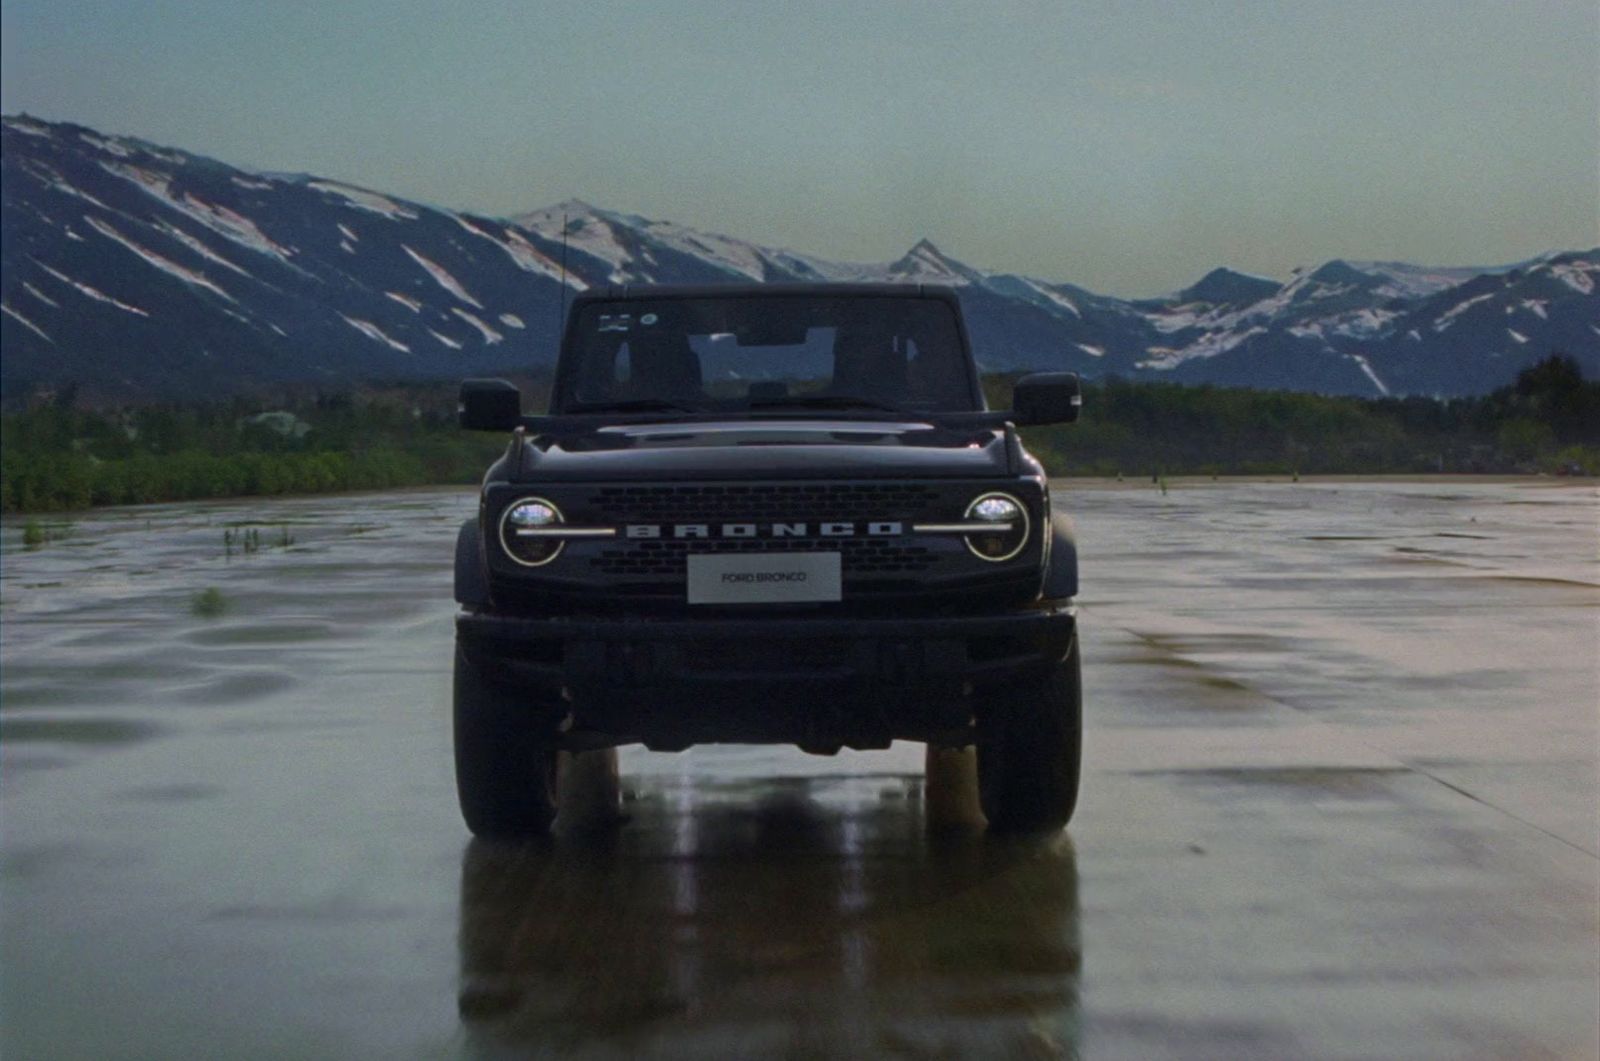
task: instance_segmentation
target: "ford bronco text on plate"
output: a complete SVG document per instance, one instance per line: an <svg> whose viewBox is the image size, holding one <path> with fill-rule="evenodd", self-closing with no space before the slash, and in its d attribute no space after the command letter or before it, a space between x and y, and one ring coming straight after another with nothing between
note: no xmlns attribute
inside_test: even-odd
<svg viewBox="0 0 1600 1061"><path fill-rule="evenodd" d="M502 380L467 380L460 395L463 428L512 431L510 448L485 474L478 516L461 527L456 554L455 761L462 812L477 835L511 836L544 833L555 816L557 754L641 742L650 749L677 750L702 742L787 743L821 754L911 740L942 746L976 745L981 803L992 828L1050 828L1068 822L1077 799L1082 701L1075 623L1076 549L1069 519L1052 511L1043 468L1021 445L1015 426L1073 421L1081 399L1075 375L1036 373L1017 382L1013 412L987 412L956 296L947 289L883 284L592 289L572 305L547 417L523 417L519 391Z"/></svg>

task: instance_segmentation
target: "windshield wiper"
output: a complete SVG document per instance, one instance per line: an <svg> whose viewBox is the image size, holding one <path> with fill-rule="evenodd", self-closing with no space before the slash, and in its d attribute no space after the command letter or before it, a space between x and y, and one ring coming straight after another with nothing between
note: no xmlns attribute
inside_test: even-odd
<svg viewBox="0 0 1600 1061"><path fill-rule="evenodd" d="M846 395L795 395L773 398L753 399L748 402L749 409L780 408L857 409L877 410L909 415L900 407L866 398Z"/></svg>
<svg viewBox="0 0 1600 1061"><path fill-rule="evenodd" d="M637 412L670 411L693 413L704 411L695 407L681 403L657 398L636 399L609 401L582 402L569 405L562 411L569 414L600 412Z"/></svg>

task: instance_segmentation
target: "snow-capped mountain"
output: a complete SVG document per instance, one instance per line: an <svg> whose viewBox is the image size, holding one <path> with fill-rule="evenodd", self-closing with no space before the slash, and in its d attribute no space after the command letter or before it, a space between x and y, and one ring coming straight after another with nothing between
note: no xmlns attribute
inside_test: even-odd
<svg viewBox="0 0 1600 1061"><path fill-rule="evenodd" d="M1 120L0 394L14 402L37 388L76 383L84 395L116 400L224 395L284 382L340 387L357 381L444 378L549 365L566 294L609 282L870 281L952 285L963 299L979 359L990 370L1067 368L1081 373L1357 394L1475 394L1505 383L1525 364L1561 350L1600 376L1600 250L1568 252L1500 268L1429 268L1390 262L1330 262L1280 281L1218 268L1172 297L1129 301L1038 278L976 270L924 240L890 263L836 262L571 201L509 219L445 210L310 175L249 172L189 153L65 124L11 116Z"/></svg>

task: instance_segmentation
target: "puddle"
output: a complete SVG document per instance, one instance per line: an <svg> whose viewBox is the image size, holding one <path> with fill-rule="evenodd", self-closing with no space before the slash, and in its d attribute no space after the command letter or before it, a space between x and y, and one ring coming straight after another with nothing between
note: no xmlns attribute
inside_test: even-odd
<svg viewBox="0 0 1600 1061"><path fill-rule="evenodd" d="M180 803L204 800L220 795L224 791L221 786L198 783L175 783L173 784L143 786L127 790L121 794L130 799L147 802L162 803Z"/></svg>
<svg viewBox="0 0 1600 1061"><path fill-rule="evenodd" d="M1407 767L1299 767L1295 768L1263 768L1162 771L1160 775L1177 779L1183 784L1238 791L1253 788L1270 788L1305 797L1323 799L1332 797L1362 800L1384 798L1392 795L1388 782L1397 777L1413 773Z"/></svg>
<svg viewBox="0 0 1600 1061"><path fill-rule="evenodd" d="M152 723L107 717L69 718L55 717L45 718L26 716L19 718L8 712L0 720L0 738L7 742L31 743L40 742L80 745L124 745L146 740L160 733L162 728Z"/></svg>

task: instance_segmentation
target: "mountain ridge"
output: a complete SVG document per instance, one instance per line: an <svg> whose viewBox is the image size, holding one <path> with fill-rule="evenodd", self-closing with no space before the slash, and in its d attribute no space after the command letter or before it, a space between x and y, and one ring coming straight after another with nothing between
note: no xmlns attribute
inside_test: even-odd
<svg viewBox="0 0 1600 1061"><path fill-rule="evenodd" d="M201 155L74 125L11 115L1 119L0 296L0 398L13 403L41 390L75 384L97 400L153 400L197 393L220 396L285 383L335 388L370 379L435 379L549 365L566 294L604 284L844 281L941 283L959 291L981 364L992 371L1063 369L1085 374L1367 395L1482 393L1511 381L1520 368L1554 352L1569 353L1591 376L1600 374L1600 249L1551 252L1515 265L1477 268L1334 259L1277 281L1220 266L1177 293L1152 299L1121 299L1063 282L973 268L923 238L898 259L882 263L841 262L593 205L577 198L506 218L430 206L330 177L248 171Z"/></svg>

